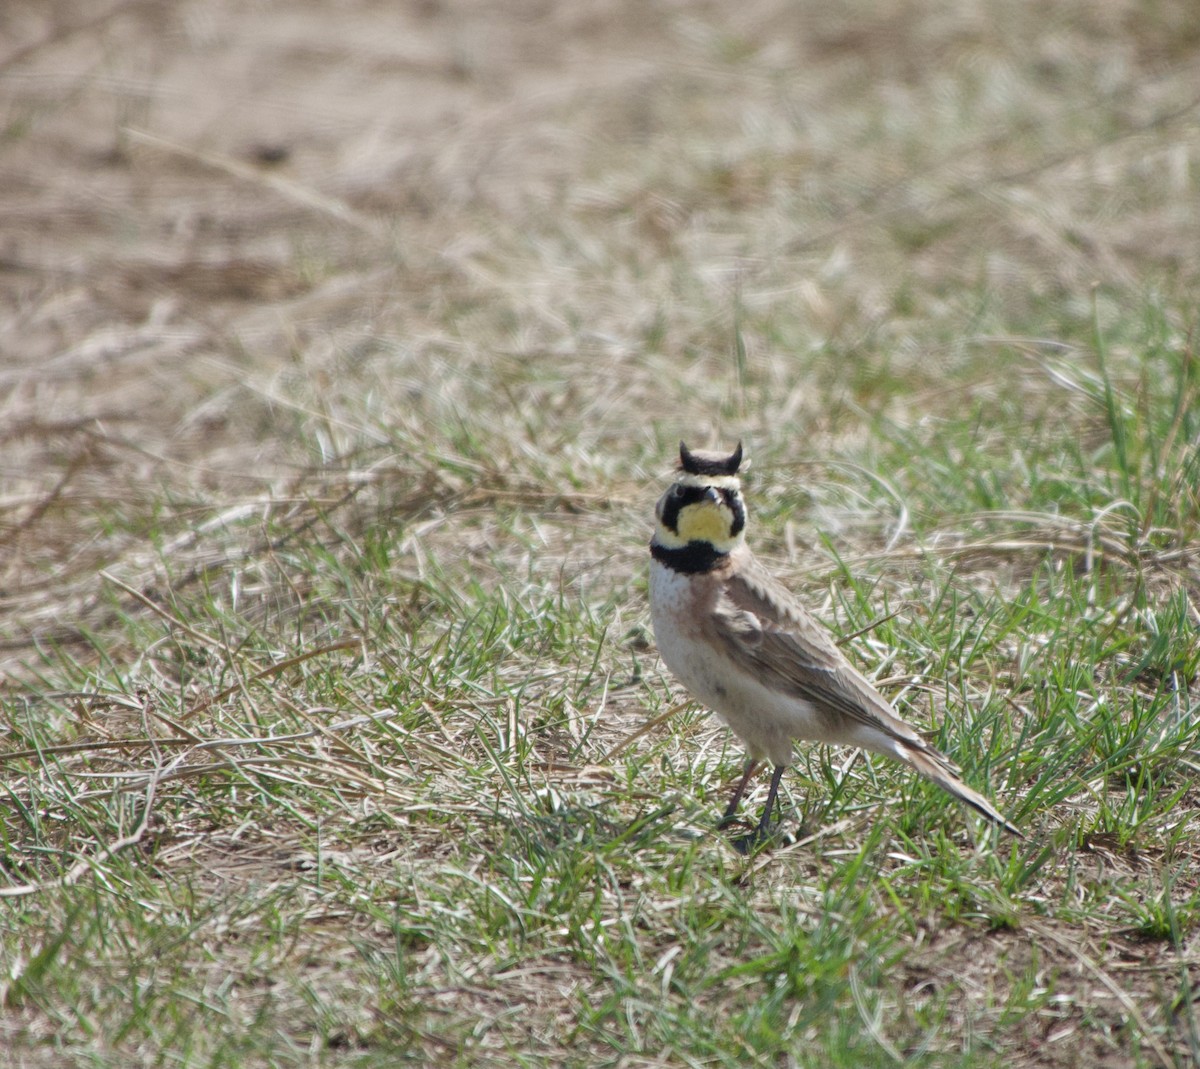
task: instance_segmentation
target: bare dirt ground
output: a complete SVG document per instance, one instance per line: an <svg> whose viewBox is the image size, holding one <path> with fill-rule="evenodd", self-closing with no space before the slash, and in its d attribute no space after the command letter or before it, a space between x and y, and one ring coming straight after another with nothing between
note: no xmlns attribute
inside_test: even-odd
<svg viewBox="0 0 1200 1069"><path fill-rule="evenodd" d="M523 217L564 185L587 132L566 129L555 119L576 96L633 84L655 65L654 42L637 38L659 20L636 5L365 4L71 3L8 4L0 14L6 138L0 172L3 321L0 428L7 551L0 570L8 615L4 644L27 651L31 637L68 639L96 608L86 577L125 558L134 574L146 566L138 506L170 488L166 528L177 532L208 505L236 506L310 466L287 424L287 409L321 395L323 380L357 372L357 353L395 328L420 343L443 331L439 305L467 285L470 260L487 242L485 215ZM81 532L72 503L107 501L113 525ZM289 377L304 378L316 391L282 389Z"/></svg>

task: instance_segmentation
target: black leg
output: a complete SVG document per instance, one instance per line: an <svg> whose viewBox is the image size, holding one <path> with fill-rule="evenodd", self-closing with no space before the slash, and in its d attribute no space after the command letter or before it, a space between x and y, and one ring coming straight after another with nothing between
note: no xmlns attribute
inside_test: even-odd
<svg viewBox="0 0 1200 1069"><path fill-rule="evenodd" d="M753 831L730 841L739 853L746 855L770 839L775 826L771 819L775 805L779 786L786 765L775 765L772 776L768 796L760 821ZM739 789L739 798L741 788L746 784L744 782Z"/></svg>
<svg viewBox="0 0 1200 1069"><path fill-rule="evenodd" d="M735 820L738 807L742 797L750 780L759 767L760 762L753 759L748 759L744 772L726 809L718 825L718 829L726 827Z"/></svg>
<svg viewBox="0 0 1200 1069"><path fill-rule="evenodd" d="M761 840L768 837L772 828L771 816L775 805L779 786L786 765L776 765L774 769L770 784L768 796L756 833Z"/></svg>

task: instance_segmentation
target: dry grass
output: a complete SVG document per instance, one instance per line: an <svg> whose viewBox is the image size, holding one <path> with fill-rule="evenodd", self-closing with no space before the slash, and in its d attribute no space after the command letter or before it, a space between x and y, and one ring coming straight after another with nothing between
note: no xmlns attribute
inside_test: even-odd
<svg viewBox="0 0 1200 1069"><path fill-rule="evenodd" d="M1191 3L741 4L344 4L45 0L0 10L0 674L0 759L8 808L0 844L0 1042L14 1066L213 1064L1184 1066L1198 1062L1200 871L1195 825L1199 368L1192 340L1200 231L1200 25ZM698 442L748 440L757 540L918 722L1030 832L1027 844L973 838L955 806L900 771L845 752L807 751L787 781L797 842L743 862L711 830L739 757L721 728L680 701L653 653L642 586L648 512L679 436Z"/></svg>

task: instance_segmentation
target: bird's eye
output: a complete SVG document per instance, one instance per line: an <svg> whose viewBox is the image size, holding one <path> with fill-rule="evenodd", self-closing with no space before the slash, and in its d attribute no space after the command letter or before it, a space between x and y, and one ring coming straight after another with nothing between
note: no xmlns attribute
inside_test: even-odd
<svg viewBox="0 0 1200 1069"><path fill-rule="evenodd" d="M681 484L677 483L671 486L669 493L672 499L677 500L683 496L684 492L684 488Z"/></svg>

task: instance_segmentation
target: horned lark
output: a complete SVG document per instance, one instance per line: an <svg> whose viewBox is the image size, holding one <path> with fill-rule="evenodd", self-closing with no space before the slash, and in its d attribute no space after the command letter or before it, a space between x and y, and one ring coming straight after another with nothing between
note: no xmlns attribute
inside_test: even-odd
<svg viewBox="0 0 1200 1069"><path fill-rule="evenodd" d="M693 696L719 715L747 747L748 761L720 825L731 824L749 781L764 759L774 765L767 801L756 830L735 842L743 852L770 836L771 817L783 771L793 758L793 739L860 746L904 762L1011 833L1021 835L986 799L963 782L947 758L920 738L836 646L827 632L754 556L744 541L746 513L737 472L742 460L742 444L730 455L689 449L681 441L679 474L656 505L656 528L651 544L650 598L654 630L662 658Z"/></svg>

